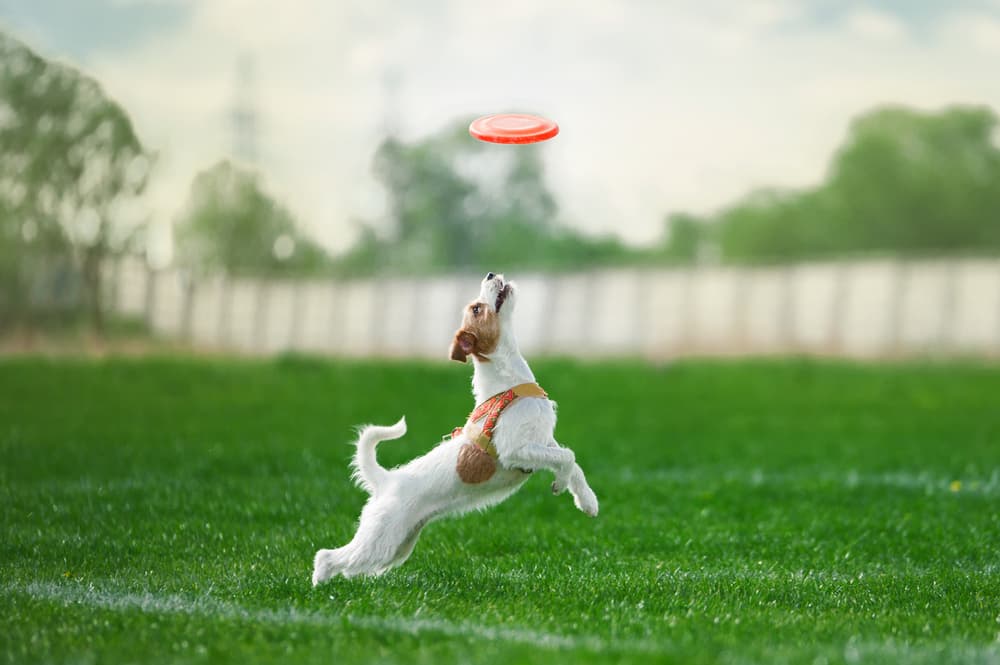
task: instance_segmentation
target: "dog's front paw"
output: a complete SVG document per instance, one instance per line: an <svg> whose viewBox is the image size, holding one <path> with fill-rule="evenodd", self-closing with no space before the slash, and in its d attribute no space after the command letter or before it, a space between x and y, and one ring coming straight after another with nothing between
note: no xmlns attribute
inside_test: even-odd
<svg viewBox="0 0 1000 665"><path fill-rule="evenodd" d="M596 496L589 487L585 487L582 491L574 494L574 504L579 510L592 517L597 517L599 510L599 504Z"/></svg>
<svg viewBox="0 0 1000 665"><path fill-rule="evenodd" d="M554 495L559 495L566 491L568 486L569 482L568 478L556 478L551 486L551 490Z"/></svg>

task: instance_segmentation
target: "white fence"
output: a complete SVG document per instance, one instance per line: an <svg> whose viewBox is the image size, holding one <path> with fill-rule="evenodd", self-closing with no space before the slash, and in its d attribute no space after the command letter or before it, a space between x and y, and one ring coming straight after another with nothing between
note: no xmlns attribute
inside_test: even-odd
<svg viewBox="0 0 1000 665"><path fill-rule="evenodd" d="M661 358L695 354L810 354L876 358L909 355L1000 356L1000 260L874 260L805 264L768 268L702 267L687 269L619 269L566 274L511 274L520 285L516 330L523 351L529 355L550 354L595 357L630 356ZM204 347L264 354L292 350L349 356L443 357L460 319L460 307L477 295L480 275L340 281L266 281L212 279L190 285L178 271L149 272L141 263L122 262L110 274L113 306L120 313L145 317L156 333Z"/></svg>

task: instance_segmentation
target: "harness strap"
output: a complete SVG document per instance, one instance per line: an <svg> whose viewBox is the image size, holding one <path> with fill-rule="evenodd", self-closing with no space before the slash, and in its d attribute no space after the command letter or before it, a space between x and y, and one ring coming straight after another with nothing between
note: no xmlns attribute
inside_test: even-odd
<svg viewBox="0 0 1000 665"><path fill-rule="evenodd" d="M485 416L481 432L474 442L481 447L494 458L498 458L498 453L495 446L492 442L492 435L502 411L518 398L523 397L530 397L547 398L547 393L536 383L527 383L518 385L506 391L497 394L489 398L475 408L468 418L468 422L476 422ZM452 432L452 439L464 432L464 427L457 427Z"/></svg>

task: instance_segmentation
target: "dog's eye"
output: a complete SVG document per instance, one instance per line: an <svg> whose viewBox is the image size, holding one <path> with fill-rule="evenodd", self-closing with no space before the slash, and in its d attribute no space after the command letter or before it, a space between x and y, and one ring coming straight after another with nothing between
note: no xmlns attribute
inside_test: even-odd
<svg viewBox="0 0 1000 665"><path fill-rule="evenodd" d="M481 306L477 304L472 307L472 313L475 315L479 315L481 308Z"/></svg>

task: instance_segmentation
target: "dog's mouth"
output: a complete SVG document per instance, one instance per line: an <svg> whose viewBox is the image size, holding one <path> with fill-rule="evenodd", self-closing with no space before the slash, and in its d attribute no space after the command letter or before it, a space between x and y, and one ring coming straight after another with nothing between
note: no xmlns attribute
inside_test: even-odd
<svg viewBox="0 0 1000 665"><path fill-rule="evenodd" d="M498 292L497 297L495 304L495 311L498 313L506 300L510 292L511 287L509 283L504 285L502 289Z"/></svg>

